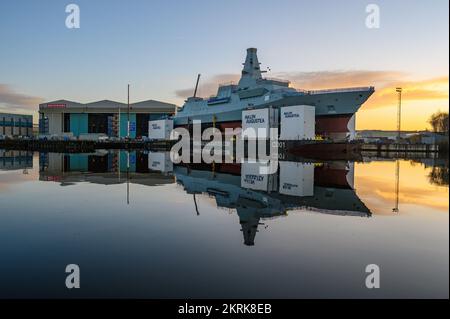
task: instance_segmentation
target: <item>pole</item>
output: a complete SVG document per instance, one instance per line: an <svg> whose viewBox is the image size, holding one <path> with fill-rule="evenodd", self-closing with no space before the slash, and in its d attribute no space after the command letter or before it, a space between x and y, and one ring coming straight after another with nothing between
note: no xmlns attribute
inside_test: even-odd
<svg viewBox="0 0 450 319"><path fill-rule="evenodd" d="M401 136L401 108L402 88L397 86L396 91L398 94L398 99L397 120L397 151L396 155L397 155L396 163L395 184L395 206L393 210L393 212L399 212L399 183L400 165L398 157L398 153L400 140Z"/></svg>
<svg viewBox="0 0 450 319"><path fill-rule="evenodd" d="M127 137L129 140L130 136L130 111L129 94L130 86L128 83L127 105L128 108L127 113L127 118L128 116L127 123Z"/></svg>
<svg viewBox="0 0 450 319"><path fill-rule="evenodd" d="M201 74L198 74L195 88L193 97L195 98L196 96L198 87L199 81Z"/></svg>
<svg viewBox="0 0 450 319"><path fill-rule="evenodd" d="M120 128L121 130L121 126L120 122L121 120L121 116L120 112L121 114L120 105L118 108L118 136L119 140L121 136Z"/></svg>
<svg viewBox="0 0 450 319"><path fill-rule="evenodd" d="M193 196L195 205L195 209L198 217L200 214L199 213L198 206L196 201L196 197L194 192Z"/></svg>
<svg viewBox="0 0 450 319"><path fill-rule="evenodd" d="M118 161L118 179L120 183L121 180L121 158L120 160L121 156L121 151L120 149L117 153Z"/></svg>
<svg viewBox="0 0 450 319"><path fill-rule="evenodd" d="M400 166L399 159L396 160L396 164L395 183L395 206L392 211L395 212L399 212L399 182Z"/></svg>
<svg viewBox="0 0 450 319"><path fill-rule="evenodd" d="M130 154L128 149L127 152L127 205L129 205L130 201L130 196L129 192L130 188Z"/></svg>
<svg viewBox="0 0 450 319"><path fill-rule="evenodd" d="M401 141L400 140L401 134L401 106L402 92L402 88L397 86L396 91L398 94L398 100L397 119L397 142Z"/></svg>

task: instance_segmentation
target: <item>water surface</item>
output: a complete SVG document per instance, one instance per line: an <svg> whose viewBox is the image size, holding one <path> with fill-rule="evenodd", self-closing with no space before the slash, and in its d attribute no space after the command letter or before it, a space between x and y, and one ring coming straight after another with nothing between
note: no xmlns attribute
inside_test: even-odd
<svg viewBox="0 0 450 319"><path fill-rule="evenodd" d="M366 160L360 163L338 162L321 162L313 163L281 162L277 174L260 180L252 167L244 164L177 166L168 161L165 154L99 152L92 154L65 154L0 151L0 297L46 297L203 298L238 298L431 297L448 298L449 264L448 161L435 159L407 160ZM69 290L65 287L65 266L73 263L79 265L81 272L81 288ZM369 264L378 264L381 270L381 289L367 289L365 267Z"/></svg>

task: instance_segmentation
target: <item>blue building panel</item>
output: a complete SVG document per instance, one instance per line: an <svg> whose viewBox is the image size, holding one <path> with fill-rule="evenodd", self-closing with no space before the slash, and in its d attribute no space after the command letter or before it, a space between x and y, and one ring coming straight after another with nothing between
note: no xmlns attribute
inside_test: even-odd
<svg viewBox="0 0 450 319"><path fill-rule="evenodd" d="M126 172L129 168L129 171L134 172L136 171L136 153L135 151L131 152L128 153L124 151L120 151L119 155L120 157L120 171L122 172ZM128 165L129 163L129 167L128 169Z"/></svg>
<svg viewBox="0 0 450 319"><path fill-rule="evenodd" d="M8 135L13 136L22 135L30 136L33 134L32 129L33 125L32 120L32 116L30 115L15 114L7 113L0 113L0 135Z"/></svg>
<svg viewBox="0 0 450 319"><path fill-rule="evenodd" d="M70 170L73 171L87 171L88 169L88 156L84 154L71 154L69 158L70 160Z"/></svg>
<svg viewBox="0 0 450 319"><path fill-rule="evenodd" d="M120 118L120 137L127 137L127 132L128 114L126 113L121 113ZM130 137L132 138L136 138L136 114L134 113L130 113Z"/></svg>
<svg viewBox="0 0 450 319"><path fill-rule="evenodd" d="M70 130L73 134L73 135L77 137L81 134L88 133L88 114L78 113L71 113L70 116Z"/></svg>

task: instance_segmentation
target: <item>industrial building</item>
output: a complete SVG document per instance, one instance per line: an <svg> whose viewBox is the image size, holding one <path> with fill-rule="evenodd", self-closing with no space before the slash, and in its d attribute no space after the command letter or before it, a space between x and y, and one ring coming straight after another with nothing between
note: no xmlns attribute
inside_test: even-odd
<svg viewBox="0 0 450 319"><path fill-rule="evenodd" d="M5 150L0 150L0 171L9 170L25 170L33 167L33 152L27 151Z"/></svg>
<svg viewBox="0 0 450 319"><path fill-rule="evenodd" d="M76 138L83 134L95 134L102 133L112 137L124 137L128 136L128 120L129 122L129 138L135 138L148 135L148 121L155 120L164 118L175 113L176 105L153 100L149 100L130 104L129 110L127 104L109 100L104 100L85 104L66 100L59 100L56 101L39 104L39 130L40 134L62 135L65 133L72 133Z"/></svg>
<svg viewBox="0 0 450 319"><path fill-rule="evenodd" d="M0 135L7 136L32 136L33 132L32 115L13 114L7 113L0 113Z"/></svg>
<svg viewBox="0 0 450 319"><path fill-rule="evenodd" d="M150 166L151 161L150 154L136 151L127 152L123 151L106 151L98 150L94 153L65 154L61 153L40 153L39 160L39 180L44 181L58 182L62 186L69 186L81 182L87 182L96 184L109 185L121 184L127 182L148 186L156 186L174 183L173 176L161 174L158 170Z"/></svg>

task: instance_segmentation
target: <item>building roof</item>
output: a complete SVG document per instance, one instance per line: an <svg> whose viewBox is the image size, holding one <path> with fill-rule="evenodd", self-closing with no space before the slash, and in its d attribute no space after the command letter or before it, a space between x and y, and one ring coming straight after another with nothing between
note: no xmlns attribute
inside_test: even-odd
<svg viewBox="0 0 450 319"><path fill-rule="evenodd" d="M127 104L125 103L109 100L104 100L96 101L88 103L82 103L66 100L57 100L39 104L39 110L48 109L81 109L79 108L88 109L110 109L127 108ZM132 103L130 103L130 108L135 110L162 111L175 111L176 105L174 104L152 100L143 101Z"/></svg>
<svg viewBox="0 0 450 319"><path fill-rule="evenodd" d="M8 113L0 112L0 117L7 116L11 117L15 117L32 118L32 115L22 114L12 113Z"/></svg>

